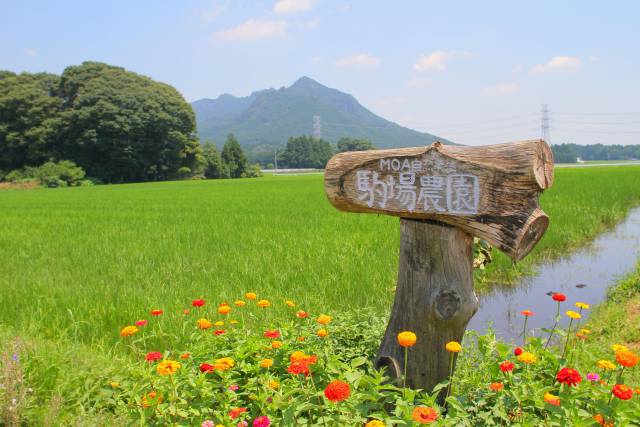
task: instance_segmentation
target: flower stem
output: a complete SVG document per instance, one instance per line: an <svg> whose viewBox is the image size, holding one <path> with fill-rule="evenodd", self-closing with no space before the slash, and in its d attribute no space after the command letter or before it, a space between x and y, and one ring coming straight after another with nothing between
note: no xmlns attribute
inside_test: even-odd
<svg viewBox="0 0 640 427"><path fill-rule="evenodd" d="M523 345L526 345L526 328L528 320L528 316L525 316L525 319L523 327Z"/></svg>
<svg viewBox="0 0 640 427"><path fill-rule="evenodd" d="M554 324L550 333L547 341L544 347L545 350L547 348L554 333L558 323L558 319L560 314L560 303L558 300L557 305L557 311Z"/></svg>
<svg viewBox="0 0 640 427"><path fill-rule="evenodd" d="M404 347L404 364L403 385L403 397L406 401L406 384L407 376L408 356L408 347Z"/></svg>
<svg viewBox="0 0 640 427"><path fill-rule="evenodd" d="M562 357L564 359L567 349L569 341L571 334L571 329L573 321L573 318L571 318L568 329L567 333L567 337L565 343L565 345L563 350Z"/></svg>
<svg viewBox="0 0 640 427"><path fill-rule="evenodd" d="M449 396L451 392L452 386L453 363L454 357L454 353L452 352L450 353L449 374L449 383L447 387L447 391L445 399L446 402L446 400Z"/></svg>

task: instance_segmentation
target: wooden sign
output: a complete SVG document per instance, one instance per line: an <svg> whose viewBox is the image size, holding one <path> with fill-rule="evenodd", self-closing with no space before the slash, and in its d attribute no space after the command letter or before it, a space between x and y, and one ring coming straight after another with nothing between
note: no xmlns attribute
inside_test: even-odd
<svg viewBox="0 0 640 427"><path fill-rule="evenodd" d="M400 247L397 288L390 319L377 356L376 366L387 368L387 374L399 378L404 370L404 352L397 342L397 333L412 330L419 339L411 350L406 381L409 386L428 390L449 376L449 356L444 345L450 341L461 341L468 322L477 310L478 302L473 286L473 236L481 237L514 259L519 260L528 254L544 234L550 219L539 207L539 195L553 183L553 156L548 146L542 139L478 147L443 145L437 142L428 147L339 153L330 160L325 170L325 191L330 202L337 208L344 211L400 216Z"/></svg>
<svg viewBox="0 0 640 427"><path fill-rule="evenodd" d="M539 207L538 198L542 190L548 188L553 180L552 152L542 140L479 147L449 146L436 142L429 147L342 153L335 156L328 163L325 172L325 190L328 198L335 207L344 211L378 213L416 219L432 219L453 225L488 241L514 259L519 260L528 254L542 236L548 225L548 217Z"/></svg>

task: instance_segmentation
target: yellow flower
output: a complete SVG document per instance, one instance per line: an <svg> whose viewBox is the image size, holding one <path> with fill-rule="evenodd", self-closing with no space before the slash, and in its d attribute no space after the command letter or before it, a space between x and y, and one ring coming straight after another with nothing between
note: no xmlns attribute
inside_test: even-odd
<svg viewBox="0 0 640 427"><path fill-rule="evenodd" d="M140 330L135 326L126 326L120 331L120 335L123 337L128 337L133 335L137 333Z"/></svg>
<svg viewBox="0 0 640 427"><path fill-rule="evenodd" d="M319 324L326 325L330 323L333 317L323 314L317 318L317 321Z"/></svg>
<svg viewBox="0 0 640 427"><path fill-rule="evenodd" d="M385 427L384 421L376 420L375 419L370 421L365 424L365 427Z"/></svg>
<svg viewBox="0 0 640 427"><path fill-rule="evenodd" d="M173 375L181 366L180 362L175 361L167 359L159 363L156 368L158 374L163 375Z"/></svg>
<svg viewBox="0 0 640 427"><path fill-rule="evenodd" d="M537 359L535 355L532 353L528 352L524 352L517 356L517 359L523 363L527 364L531 364L535 363Z"/></svg>
<svg viewBox="0 0 640 427"><path fill-rule="evenodd" d="M302 351L295 351L291 354L290 358L291 362L295 363L307 357L305 353Z"/></svg>
<svg viewBox="0 0 640 427"><path fill-rule="evenodd" d="M257 297L256 293L250 292L249 292L245 294L245 297L250 300L254 300L258 298Z"/></svg>
<svg viewBox="0 0 640 427"><path fill-rule="evenodd" d="M290 300L286 300L285 303L287 306L291 307L295 307L295 303L294 302Z"/></svg>
<svg viewBox="0 0 640 427"><path fill-rule="evenodd" d="M275 340L271 342L271 348L276 349L282 347L283 343L280 341Z"/></svg>
<svg viewBox="0 0 640 427"><path fill-rule="evenodd" d="M267 386L273 390L277 390L279 387L279 382L275 380L270 380Z"/></svg>
<svg viewBox="0 0 640 427"><path fill-rule="evenodd" d="M211 328L212 324L209 320L202 318L201 318L197 320L197 325L199 329L203 329L203 330Z"/></svg>
<svg viewBox="0 0 640 427"><path fill-rule="evenodd" d="M214 369L223 371L226 370L233 368L235 366L235 362L232 358L228 357L222 357L224 358L216 359L214 365Z"/></svg>
<svg viewBox="0 0 640 427"><path fill-rule="evenodd" d="M238 300L233 303L238 307L242 307L246 305L246 302L242 300Z"/></svg>
<svg viewBox="0 0 640 427"><path fill-rule="evenodd" d="M567 316L573 319L579 319L582 317L580 313L573 311L570 310L566 312L566 314Z"/></svg>
<svg viewBox="0 0 640 427"><path fill-rule="evenodd" d="M627 347L623 345L615 344L611 346L612 350L616 353L622 351L628 351L628 347Z"/></svg>
<svg viewBox="0 0 640 427"><path fill-rule="evenodd" d="M259 363L260 367L266 369L272 366L274 362L273 359L262 359Z"/></svg>
<svg viewBox="0 0 640 427"><path fill-rule="evenodd" d="M113 388L119 388L120 386L121 385L117 382L113 381L114 382L110 382L110 386Z"/></svg>
<svg viewBox="0 0 640 427"><path fill-rule="evenodd" d="M589 309L590 307L590 305L583 302L577 302L576 301L575 306L582 309Z"/></svg>
<svg viewBox="0 0 640 427"><path fill-rule="evenodd" d="M613 363L607 360L600 360L597 362L597 366L602 369L605 370L614 370L616 369L616 365Z"/></svg>
<svg viewBox="0 0 640 427"><path fill-rule="evenodd" d="M462 349L461 345L457 342L456 341L452 341L448 343L447 343L445 347L447 351L451 352L456 353L460 352Z"/></svg>
<svg viewBox="0 0 640 427"><path fill-rule="evenodd" d="M213 325L217 327L222 326L224 325L224 321L215 321Z"/></svg>
<svg viewBox="0 0 640 427"><path fill-rule="evenodd" d="M270 307L271 305L271 304L268 300L264 299L257 302L258 307L265 308Z"/></svg>
<svg viewBox="0 0 640 427"><path fill-rule="evenodd" d="M560 401L559 397L547 392L547 393L544 394L543 399L546 403L553 405L558 406L560 405Z"/></svg>
<svg viewBox="0 0 640 427"><path fill-rule="evenodd" d="M416 344L417 338L415 333L408 331L403 331L398 334L397 337L398 344L403 347L410 347Z"/></svg>
<svg viewBox="0 0 640 427"><path fill-rule="evenodd" d="M231 311L231 307L227 305L223 305L219 307L218 308L218 313L221 314L225 315L229 313Z"/></svg>
<svg viewBox="0 0 640 427"><path fill-rule="evenodd" d="M585 335L587 335L591 333L592 331L588 329L584 329L584 328L580 330L581 333Z"/></svg>
<svg viewBox="0 0 640 427"><path fill-rule="evenodd" d="M326 337L328 335L328 331L325 329L321 329L317 331L317 336L321 337L322 338Z"/></svg>
<svg viewBox="0 0 640 427"><path fill-rule="evenodd" d="M234 319L235 320L230 320L229 323L232 324L237 324L238 322L238 321Z"/></svg>

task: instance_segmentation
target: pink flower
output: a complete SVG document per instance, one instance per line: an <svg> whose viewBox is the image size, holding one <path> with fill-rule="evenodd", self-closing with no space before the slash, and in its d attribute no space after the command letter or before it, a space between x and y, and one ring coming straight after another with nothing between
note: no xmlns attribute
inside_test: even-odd
<svg viewBox="0 0 640 427"><path fill-rule="evenodd" d="M213 421L209 420L205 420L204 422L203 420L201 427L215 427L215 425Z"/></svg>
<svg viewBox="0 0 640 427"><path fill-rule="evenodd" d="M237 385L231 385L227 388L231 391L237 391L239 388L239 386Z"/></svg>
<svg viewBox="0 0 640 427"><path fill-rule="evenodd" d="M248 422L243 420L237 423L237 427L246 427L248 426Z"/></svg>
<svg viewBox="0 0 640 427"><path fill-rule="evenodd" d="M596 382L600 379L600 376L596 373L588 373L586 376L589 381Z"/></svg>
<svg viewBox="0 0 640 427"><path fill-rule="evenodd" d="M135 325L139 327L145 326L148 322L149 321L142 319L144 320L139 320L135 322Z"/></svg>
<svg viewBox="0 0 640 427"><path fill-rule="evenodd" d="M253 423L253 427L268 427L272 424L268 416L261 416L254 419Z"/></svg>

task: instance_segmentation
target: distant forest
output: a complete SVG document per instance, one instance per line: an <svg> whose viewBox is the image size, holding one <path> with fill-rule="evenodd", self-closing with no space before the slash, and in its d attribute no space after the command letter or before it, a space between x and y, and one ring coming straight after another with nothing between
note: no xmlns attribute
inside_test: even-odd
<svg viewBox="0 0 640 427"><path fill-rule="evenodd" d="M558 144L551 147L554 155L554 161L557 163L576 163L579 159L584 161L599 160L629 160L640 159L640 145L605 145L601 144L589 145L565 144Z"/></svg>

